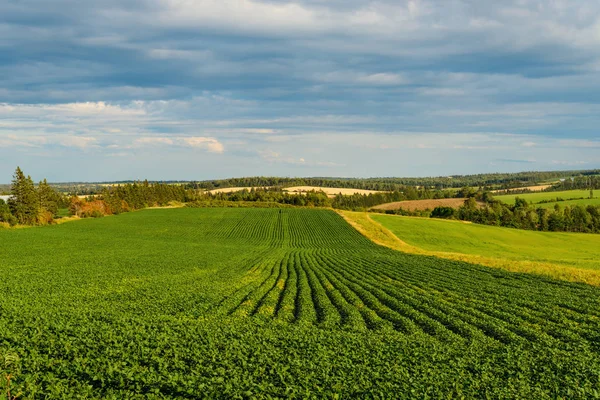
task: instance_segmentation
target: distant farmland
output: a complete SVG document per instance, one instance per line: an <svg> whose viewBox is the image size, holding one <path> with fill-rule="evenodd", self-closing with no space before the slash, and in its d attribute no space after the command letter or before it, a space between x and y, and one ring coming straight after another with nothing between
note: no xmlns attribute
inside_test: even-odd
<svg viewBox="0 0 600 400"><path fill-rule="evenodd" d="M380 210L397 210L401 209L409 211L417 211L432 210L438 207L445 207L458 208L464 204L466 198L450 198L446 199L434 199L416 200L404 201L382 204L371 208L373 209Z"/></svg>
<svg viewBox="0 0 600 400"><path fill-rule="evenodd" d="M338 194L346 195L361 194L366 195L376 193L381 193L382 191L369 190L349 188L333 188L327 187L305 186L298 186L285 188L282 190L292 193L304 193L310 191L322 191L330 197L334 197Z"/></svg>
<svg viewBox="0 0 600 400"><path fill-rule="evenodd" d="M321 191L327 194L328 197L334 197L338 194L348 195L359 194L364 194L366 195L376 193L380 193L381 191L347 188L332 188L328 187L306 186L297 186L293 187L282 188L283 191L291 193L300 194L312 191ZM208 193L230 193L244 190L259 189L268 189L271 187L230 187L228 188L221 188L208 191Z"/></svg>
<svg viewBox="0 0 600 400"><path fill-rule="evenodd" d="M535 204L544 201L554 201L557 197L565 200L572 199L588 199L590 192L589 190L570 190L568 191L554 191L548 192L528 193L520 194L500 195L494 196L494 198L508 204L514 204L516 197L520 198ZM596 198L598 191L594 191Z"/></svg>
<svg viewBox="0 0 600 400"><path fill-rule="evenodd" d="M511 192L524 190L528 190L533 192L537 192L542 191L552 186L547 184L545 185L540 185L524 187L519 187L511 189L504 189L492 190L492 193Z"/></svg>
<svg viewBox="0 0 600 400"><path fill-rule="evenodd" d="M572 207L577 205L585 207L589 205L600 205L600 198L596 197L597 198L590 199L568 200L555 202L543 203L536 204L536 207L547 208L553 208L557 205L563 207L568 206Z"/></svg>

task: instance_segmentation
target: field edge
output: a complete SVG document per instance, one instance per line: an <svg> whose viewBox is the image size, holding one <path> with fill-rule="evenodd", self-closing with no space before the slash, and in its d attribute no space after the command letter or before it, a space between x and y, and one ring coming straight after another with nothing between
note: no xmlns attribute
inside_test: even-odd
<svg viewBox="0 0 600 400"><path fill-rule="evenodd" d="M508 271L516 273L525 273L544 276L565 281L587 284L600 287L600 271L584 269L556 264L530 261L518 261L452 252L429 251L409 244L403 241L387 228L370 217L369 213L336 210L344 219L361 234L376 244L398 251L411 254L429 256L456 261L460 261ZM393 218L413 218L400 216L389 216Z"/></svg>

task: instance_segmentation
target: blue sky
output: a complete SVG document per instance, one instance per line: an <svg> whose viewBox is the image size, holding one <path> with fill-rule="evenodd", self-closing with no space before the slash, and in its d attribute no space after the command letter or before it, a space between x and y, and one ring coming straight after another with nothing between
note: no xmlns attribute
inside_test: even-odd
<svg viewBox="0 0 600 400"><path fill-rule="evenodd" d="M0 182L8 182L17 164L35 179L46 177L51 181L149 179L201 179L257 175L296 176L423 176L508 171L599 168L600 156L600 3L587 1L536 1L416 0L412 1L300 0L296 2L256 0L105 0L98 2L57 0L6 0L0 3Z"/></svg>

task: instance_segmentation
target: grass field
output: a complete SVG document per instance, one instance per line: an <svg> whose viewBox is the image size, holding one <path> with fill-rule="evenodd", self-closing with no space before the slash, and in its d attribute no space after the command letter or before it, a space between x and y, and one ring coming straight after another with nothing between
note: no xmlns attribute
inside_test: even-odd
<svg viewBox="0 0 600 400"><path fill-rule="evenodd" d="M572 199L588 199L589 195L589 190L571 190L569 191L541 192L520 194L502 195L494 196L494 198L508 204L514 204L516 198L518 197L532 203L538 203L541 201L551 201L557 198L561 198L565 200ZM594 192L594 197L597 198L599 193ZM564 204L564 202L559 202L560 204Z"/></svg>
<svg viewBox="0 0 600 400"><path fill-rule="evenodd" d="M332 211L300 209L173 209L149 210L40 228L0 231L0 260L3 272L0 282L0 385L6 393L6 374L12 374L10 392L20 398L335 398L364 397L377 398L591 398L600 396L600 288L431 257L405 254L373 244Z"/></svg>
<svg viewBox="0 0 600 400"><path fill-rule="evenodd" d="M600 205L600 197L590 199L568 200L556 202L536 204L536 207L547 208L554 208L557 203L563 209L566 205L571 207L579 205L585 207L589 205Z"/></svg>
<svg viewBox="0 0 600 400"><path fill-rule="evenodd" d="M380 223L391 231L402 240L411 245L430 251L451 252L518 261L530 261L562 265L580 268L600 270L600 235L556 232L540 232L498 227L435 219L411 218L381 215L374 215L370 217Z"/></svg>

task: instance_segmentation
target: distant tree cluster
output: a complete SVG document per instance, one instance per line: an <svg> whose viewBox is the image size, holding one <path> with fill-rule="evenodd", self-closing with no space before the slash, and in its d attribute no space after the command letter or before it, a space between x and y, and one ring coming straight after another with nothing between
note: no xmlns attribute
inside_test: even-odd
<svg viewBox="0 0 600 400"><path fill-rule="evenodd" d="M166 206L173 202L189 202L197 199L195 191L188 189L184 186L180 185L172 185L160 183L149 183L147 180L143 182L137 182L114 186L104 187L98 196L89 196L84 199L74 196L71 198L69 207L71 214L81 217L100 217L106 215L118 214L134 210L157 206Z"/></svg>
<svg viewBox="0 0 600 400"><path fill-rule="evenodd" d="M583 175L581 176L574 177L571 179L566 179L552 186L552 190L562 191L565 190L600 190L600 175Z"/></svg>
<svg viewBox="0 0 600 400"><path fill-rule="evenodd" d="M371 178L324 178L320 177L304 178L258 177L234 178L218 180L211 180L187 183L189 188L198 188L210 190L218 188L241 187L268 187L311 186L349 188L388 191L404 191L406 186L421 187L440 190L450 188L474 187L484 189L505 189L522 187L545 181L561 178L567 176L579 176L600 175L600 170L552 171L543 172L535 171L515 173L497 173L414 178L391 177Z"/></svg>
<svg viewBox="0 0 600 400"><path fill-rule="evenodd" d="M0 222L8 224L12 226L19 224L24 225L43 225L52 223L57 216L59 208L65 205L66 201L65 197L50 186L45 179L36 186L30 176L26 176L18 166L11 182L10 197L7 202L0 200Z"/></svg>
<svg viewBox="0 0 600 400"><path fill-rule="evenodd" d="M240 191L225 193L204 193L199 199L199 201L206 202L252 202L285 204L295 206L322 207L331 207L332 203L327 194L321 191L309 191L301 194L284 192L281 188L262 188L254 189L249 190L245 189Z"/></svg>
<svg viewBox="0 0 600 400"><path fill-rule="evenodd" d="M438 207L431 212L431 217L463 220L481 224L542 231L567 232L600 233L600 206L595 205L584 206L580 205L561 207L558 203L551 209L530 205L526 200L516 197L514 206L495 200L488 194L485 206L480 208L474 198L468 199L463 206L455 210L447 207Z"/></svg>

